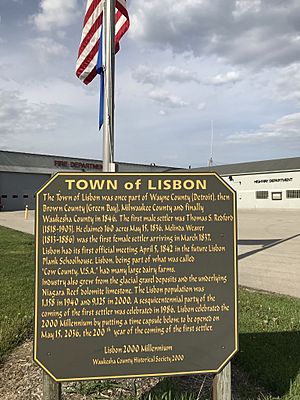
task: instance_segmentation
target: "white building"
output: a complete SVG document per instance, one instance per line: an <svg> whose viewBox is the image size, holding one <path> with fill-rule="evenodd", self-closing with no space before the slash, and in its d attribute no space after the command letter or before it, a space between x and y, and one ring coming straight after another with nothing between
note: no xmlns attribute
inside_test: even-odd
<svg viewBox="0 0 300 400"><path fill-rule="evenodd" d="M212 171L216 172L236 190L238 199L238 208L300 208L300 157L292 158L233 164L193 169L193 171L205 172ZM0 151L0 211L22 210L27 204L32 210L35 206L35 192L55 173L61 171L69 171L102 172L102 160L91 160L49 155L43 155L6 151ZM171 167L141 164L125 163L117 162L117 172L172 172L176 173L176 169Z"/></svg>
<svg viewBox="0 0 300 400"><path fill-rule="evenodd" d="M200 172L212 171L217 172L237 193L238 203L238 208L245 208L249 209L258 208L300 208L300 157L294 158L280 159L216 166L195 169Z"/></svg>

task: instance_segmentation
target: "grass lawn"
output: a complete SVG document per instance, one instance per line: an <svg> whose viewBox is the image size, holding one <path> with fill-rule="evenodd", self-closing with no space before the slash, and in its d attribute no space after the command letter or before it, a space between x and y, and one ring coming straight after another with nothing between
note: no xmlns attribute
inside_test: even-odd
<svg viewBox="0 0 300 400"><path fill-rule="evenodd" d="M248 400L300 400L300 299L284 296L239 289L239 351L232 363L245 372L255 386L262 386L270 395L260 395L251 389L251 384L245 387L240 381L237 388L239 399ZM175 394L174 398L179 399L176 386L176 380L172 378L163 383L159 388L153 390L155 394L167 394L170 389ZM187 395L181 399L186 399ZM196 400L196 395L193 400Z"/></svg>
<svg viewBox="0 0 300 400"><path fill-rule="evenodd" d="M291 399L296 400L300 399L300 299L291 298L284 296L240 290L239 302L240 308L239 316L240 350L236 358L235 362L239 365L273 394L283 399Z"/></svg>
<svg viewBox="0 0 300 400"><path fill-rule="evenodd" d="M263 399L300 400L300 300L284 296L262 293L240 289L239 294L239 316L240 350L233 362L253 379L275 397L268 397ZM0 363L4 357L32 331L33 321L34 293L34 249L33 236L5 228L0 227L0 273L1 279L0 302ZM95 393L103 383L88 382L81 385L81 390ZM193 400L191 396L176 394L172 397L169 393L172 388L164 386L165 398ZM151 393L152 400L161 399L162 395L156 396L155 391ZM241 397L253 400L257 397Z"/></svg>
<svg viewBox="0 0 300 400"><path fill-rule="evenodd" d="M8 352L25 338L32 329L33 322L34 298L34 251L33 236L2 227L0 227L0 274L1 278L0 299L0 363Z"/></svg>

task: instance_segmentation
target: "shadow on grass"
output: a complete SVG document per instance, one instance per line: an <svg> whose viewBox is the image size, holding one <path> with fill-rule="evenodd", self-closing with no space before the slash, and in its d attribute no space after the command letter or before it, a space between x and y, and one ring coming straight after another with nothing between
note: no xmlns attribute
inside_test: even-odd
<svg viewBox="0 0 300 400"><path fill-rule="evenodd" d="M161 381L147 393L142 396L141 400L169 400L169 398L172 400L212 400L213 382L214 374L203 374L201 375L192 375L172 377L166 378ZM263 399L267 400L268 397L262 397L261 394L268 394L265 389L261 387L258 383L249 379L248 375L241 371L236 365L232 365L232 398L242 400L256 400Z"/></svg>
<svg viewBox="0 0 300 400"><path fill-rule="evenodd" d="M244 333L239 335L240 345L240 350L235 359L236 363L242 367L250 376L262 384L266 388L270 390L272 394L282 396L289 393L292 384L296 385L299 389L299 397L300 395L300 376L298 376L300 369L300 331L292 332L258 333Z"/></svg>
<svg viewBox="0 0 300 400"><path fill-rule="evenodd" d="M233 364L232 387L235 398L246 400L256 400L259 398L270 398L268 397L259 397L259 393L268 393L274 396L286 396L290 399L296 400L300 399L300 331L295 331L291 332L259 333L243 333L239 335L240 345L240 352L234 357ZM198 396L200 387L202 387L202 395L199 399L209 399L211 394L212 375L208 375L205 382L203 382L205 375L191 375L191 376L167 378L163 380L151 390L152 400L162 399L162 394L172 391L172 400L195 400ZM148 400L147 395L142 398Z"/></svg>
<svg viewBox="0 0 300 400"><path fill-rule="evenodd" d="M203 400L207 400L211 398L212 386L212 375L188 375L186 376L177 376L164 378L149 391L142 396L141 400L197 400L195 399Z"/></svg>

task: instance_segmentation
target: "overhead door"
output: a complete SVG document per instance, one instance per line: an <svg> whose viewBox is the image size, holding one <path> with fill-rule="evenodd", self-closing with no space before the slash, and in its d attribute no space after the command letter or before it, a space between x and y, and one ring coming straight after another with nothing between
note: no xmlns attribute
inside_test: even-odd
<svg viewBox="0 0 300 400"><path fill-rule="evenodd" d="M0 202L2 211L7 211L24 210L27 204L29 209L35 209L35 195L36 193L46 181L50 178L51 174L32 174L20 173L4 172L0 172Z"/></svg>

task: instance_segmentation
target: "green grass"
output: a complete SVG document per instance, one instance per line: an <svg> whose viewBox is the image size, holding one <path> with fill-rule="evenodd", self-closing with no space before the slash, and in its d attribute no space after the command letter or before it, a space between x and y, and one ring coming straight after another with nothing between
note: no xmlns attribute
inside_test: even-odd
<svg viewBox="0 0 300 400"><path fill-rule="evenodd" d="M239 315L240 350L236 357L235 362L240 366L254 379L260 383L274 395L285 400L289 399L293 400L300 399L300 299L291 298L284 296L240 290L239 301L240 310Z"/></svg>
<svg viewBox="0 0 300 400"><path fill-rule="evenodd" d="M197 398L197 393L194 394L185 392L183 393L179 392L175 389L169 389L168 391L162 392L158 392L153 393L151 392L147 394L143 400L196 400Z"/></svg>
<svg viewBox="0 0 300 400"><path fill-rule="evenodd" d="M0 363L8 353L8 352L24 339L32 329L34 300L34 253L33 236L2 227L0 227L0 274L1 278L0 297Z"/></svg>
<svg viewBox="0 0 300 400"><path fill-rule="evenodd" d="M144 395L142 400L197 400L197 392L187 391L183 391L182 387L178 384L178 380L173 378L166 378L162 381L154 388L148 393Z"/></svg>
<svg viewBox="0 0 300 400"><path fill-rule="evenodd" d="M257 292L240 289L239 294L239 328L240 350L233 362L240 369L244 370L251 379L246 386L240 381L236 390L239 399L248 400L300 400L300 299L277 295ZM195 400L198 393L182 393L182 389L178 386L176 378L167 378L158 384L143 400L189 400ZM90 384L94 393L103 390L101 382L86 382L83 389L88 392ZM260 394L258 387L263 387L268 395Z"/></svg>
<svg viewBox="0 0 300 400"><path fill-rule="evenodd" d="M77 393L86 396L91 396L91 398L97 400L109 398L116 400L196 400L198 394L183 392L172 378L166 378L153 388L150 392L146 393L140 397L137 394L137 388L135 385L135 380L132 378L132 388L125 387L121 384L107 380L84 382L77 382L73 387L66 391L66 393Z"/></svg>

